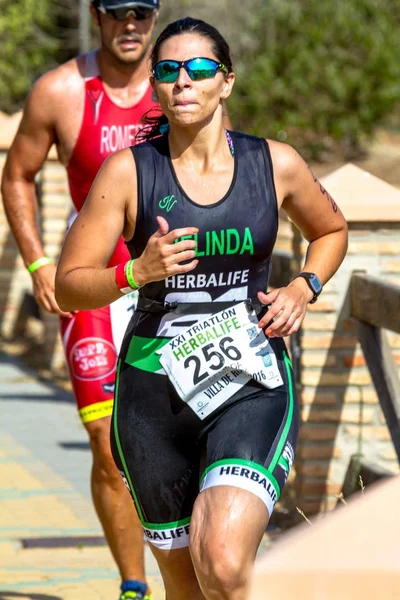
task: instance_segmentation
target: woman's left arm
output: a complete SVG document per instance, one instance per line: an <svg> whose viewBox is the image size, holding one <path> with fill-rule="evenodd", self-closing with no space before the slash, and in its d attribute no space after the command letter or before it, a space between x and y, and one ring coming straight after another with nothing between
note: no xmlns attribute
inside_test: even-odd
<svg viewBox="0 0 400 600"><path fill-rule="evenodd" d="M309 243L305 262L301 271L315 274L323 285L334 275L345 257L348 239L346 222L338 206L329 193L316 178L309 167L294 149L287 145L276 142L269 141L274 173L274 177L278 204L295 224ZM262 303L272 305L260 321L259 327L264 327L273 320L265 332L270 337L278 337L290 335L298 330L305 316L308 304L313 298L314 294L303 277L296 277L288 286L276 289L267 294L259 292L258 296Z"/></svg>

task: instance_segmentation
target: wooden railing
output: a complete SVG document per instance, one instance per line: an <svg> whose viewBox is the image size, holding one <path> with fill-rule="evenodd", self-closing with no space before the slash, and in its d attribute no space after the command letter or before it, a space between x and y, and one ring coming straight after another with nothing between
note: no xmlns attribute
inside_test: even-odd
<svg viewBox="0 0 400 600"><path fill-rule="evenodd" d="M351 309L351 316L357 321L359 339L368 368L382 408L398 459L400 464L400 381L398 373L398 368L394 361L391 349L388 342L385 330L400 333L400 286L386 282L359 272L354 272L350 281Z"/></svg>

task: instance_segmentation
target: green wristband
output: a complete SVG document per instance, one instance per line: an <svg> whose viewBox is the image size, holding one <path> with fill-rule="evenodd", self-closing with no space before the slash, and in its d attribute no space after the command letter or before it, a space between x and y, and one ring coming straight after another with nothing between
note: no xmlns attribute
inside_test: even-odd
<svg viewBox="0 0 400 600"><path fill-rule="evenodd" d="M134 277L133 272L133 265L135 261L135 259L131 259L133 260L128 261L125 266L125 275L130 287L135 290L139 289L144 286L142 286L137 284Z"/></svg>
<svg viewBox="0 0 400 600"><path fill-rule="evenodd" d="M41 257L32 263L28 266L27 267L28 272L32 274L33 273L41 267L45 265L49 264L53 262L51 258L47 257Z"/></svg>

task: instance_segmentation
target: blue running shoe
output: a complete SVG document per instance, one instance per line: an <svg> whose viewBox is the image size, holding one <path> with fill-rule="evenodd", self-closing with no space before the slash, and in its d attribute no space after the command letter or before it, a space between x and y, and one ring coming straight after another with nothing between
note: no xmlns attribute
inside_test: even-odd
<svg viewBox="0 0 400 600"><path fill-rule="evenodd" d="M147 593L147 585L143 582L130 580L128 581L124 581L121 585L121 594L118 600L152 600L152 595Z"/></svg>
<svg viewBox="0 0 400 600"><path fill-rule="evenodd" d="M140 592L131 591L127 590L129 591L123 592L121 594L119 600L152 600L152 595L147 593L144 597Z"/></svg>

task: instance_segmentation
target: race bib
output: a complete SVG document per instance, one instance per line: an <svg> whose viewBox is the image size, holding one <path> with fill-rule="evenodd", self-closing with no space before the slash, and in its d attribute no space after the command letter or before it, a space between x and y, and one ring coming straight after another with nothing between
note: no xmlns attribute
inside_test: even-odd
<svg viewBox="0 0 400 600"><path fill-rule="evenodd" d="M124 336L132 315L136 308L138 297L138 291L134 291L125 295L110 304L111 323L113 339L118 353L119 353Z"/></svg>
<svg viewBox="0 0 400 600"><path fill-rule="evenodd" d="M193 325L172 339L159 351L160 361L181 399L189 405L199 418L203 419L209 415L247 383L251 378L269 389L273 389L281 385L283 381L278 368L276 356L263 330L258 328L258 319L255 311L249 308L247 302L242 302L232 307L217 313Z"/></svg>

